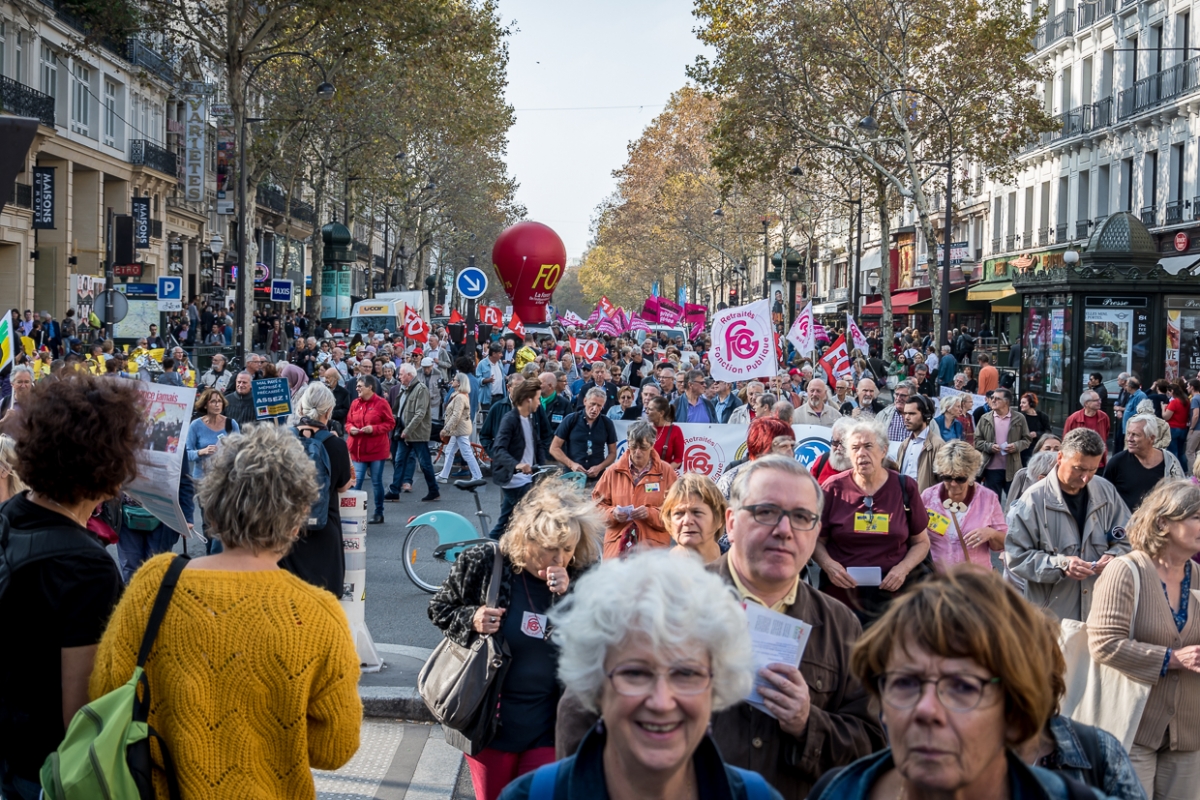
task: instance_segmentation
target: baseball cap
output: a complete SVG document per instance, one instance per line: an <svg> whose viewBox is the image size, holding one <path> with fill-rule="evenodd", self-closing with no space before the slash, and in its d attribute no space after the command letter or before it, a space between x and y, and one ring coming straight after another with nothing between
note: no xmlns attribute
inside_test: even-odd
<svg viewBox="0 0 1200 800"><path fill-rule="evenodd" d="M430 367L434 366L434 362L432 358L426 357L422 359L421 364L422 367Z"/></svg>
<svg viewBox="0 0 1200 800"><path fill-rule="evenodd" d="M795 376L800 375L802 374L800 370L796 368L791 368L793 369L790 369L788 374L791 376Z"/></svg>

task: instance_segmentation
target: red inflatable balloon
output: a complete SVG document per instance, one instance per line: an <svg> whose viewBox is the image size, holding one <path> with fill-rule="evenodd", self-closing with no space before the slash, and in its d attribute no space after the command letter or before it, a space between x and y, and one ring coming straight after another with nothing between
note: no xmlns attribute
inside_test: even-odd
<svg viewBox="0 0 1200 800"><path fill-rule="evenodd" d="M492 256L494 269L512 303L513 310L525 324L540 324L546 321L546 305L550 302L554 289L561 278L566 261L566 249L560 237L546 225L530 221L523 221L512 226L501 233L494 244Z"/></svg>

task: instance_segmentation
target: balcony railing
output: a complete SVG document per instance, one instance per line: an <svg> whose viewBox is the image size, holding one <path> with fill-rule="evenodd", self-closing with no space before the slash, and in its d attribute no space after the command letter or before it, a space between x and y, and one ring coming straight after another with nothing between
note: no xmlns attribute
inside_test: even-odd
<svg viewBox="0 0 1200 800"><path fill-rule="evenodd" d="M1068 8L1040 26L1035 37L1035 49L1039 51L1058 41L1068 37L1074 33L1075 13L1074 8Z"/></svg>
<svg viewBox="0 0 1200 800"><path fill-rule="evenodd" d="M27 209L32 208L32 186L26 184L14 183L13 190L7 201L10 205Z"/></svg>
<svg viewBox="0 0 1200 800"><path fill-rule="evenodd" d="M1122 90L1119 94L1118 111L1119 119L1123 120L1181 96L1190 93L1200 87L1200 55L1181 63L1137 81L1131 89Z"/></svg>
<svg viewBox="0 0 1200 800"><path fill-rule="evenodd" d="M54 98L7 77L0 75L0 110L19 116L36 118L49 127L55 127L55 103Z"/></svg>
<svg viewBox="0 0 1200 800"><path fill-rule="evenodd" d="M1139 0L1121 0L1121 8L1125 8L1136 4Z"/></svg>
<svg viewBox="0 0 1200 800"><path fill-rule="evenodd" d="M1175 200L1167 203L1165 210L1165 214L1164 225L1174 225L1183 222L1184 201L1180 200Z"/></svg>
<svg viewBox="0 0 1200 800"><path fill-rule="evenodd" d="M1059 244L1068 242L1068 224L1064 222L1062 223L1058 223L1055 230L1056 236L1055 242Z"/></svg>
<svg viewBox="0 0 1200 800"><path fill-rule="evenodd" d="M138 39L130 39L127 44L125 56L131 65L138 66L170 83L175 83L175 67L172 62Z"/></svg>
<svg viewBox="0 0 1200 800"><path fill-rule="evenodd" d="M1095 2L1089 2L1081 3L1077 8L1076 32L1115 12L1115 0L1099 0Z"/></svg>
<svg viewBox="0 0 1200 800"><path fill-rule="evenodd" d="M1076 239L1086 239L1089 234L1089 220L1085 219L1077 220L1076 227Z"/></svg>
<svg viewBox="0 0 1200 800"><path fill-rule="evenodd" d="M285 216L289 216L293 219L315 225L316 214L312 207L308 204L292 200L289 207L286 195L278 189L268 186L260 186L257 191L257 203Z"/></svg>
<svg viewBox="0 0 1200 800"><path fill-rule="evenodd" d="M1027 249L1032 247L1033 237L1032 231L1025 231L1022 235L1022 248Z"/></svg>
<svg viewBox="0 0 1200 800"><path fill-rule="evenodd" d="M178 161L175 153L147 140L141 139L136 139L130 141L130 160L133 165L145 166L173 177L178 177Z"/></svg>
<svg viewBox="0 0 1200 800"><path fill-rule="evenodd" d="M1050 227L1043 227L1038 229L1037 240L1038 247L1048 245L1050 242Z"/></svg>
<svg viewBox="0 0 1200 800"><path fill-rule="evenodd" d="M1151 205L1142 208L1139 215L1142 222L1148 227L1157 227L1157 205Z"/></svg>
<svg viewBox="0 0 1200 800"><path fill-rule="evenodd" d="M992 245L991 252L996 253L1001 252L1002 238L1000 237L994 237L992 241Z"/></svg>
<svg viewBox="0 0 1200 800"><path fill-rule="evenodd" d="M1005 240L1005 251L1011 251L1015 249L1016 245L1017 238L1015 234L1011 233L1006 235Z"/></svg>

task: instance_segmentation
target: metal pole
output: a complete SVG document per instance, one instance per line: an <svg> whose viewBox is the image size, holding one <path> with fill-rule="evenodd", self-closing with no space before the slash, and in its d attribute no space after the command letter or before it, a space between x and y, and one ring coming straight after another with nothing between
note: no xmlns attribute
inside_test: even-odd
<svg viewBox="0 0 1200 800"><path fill-rule="evenodd" d="M769 239L769 222L765 217L762 222L764 241L764 273L763 298L769 300L770 296L770 282L769 278L770 266Z"/></svg>
<svg viewBox="0 0 1200 800"><path fill-rule="evenodd" d="M113 239L114 233L114 210L109 206L107 213L106 253L105 280L106 297L105 310L105 339L113 339L114 324L113 293L115 289L115 279L114 258L115 248Z"/></svg>
<svg viewBox="0 0 1200 800"><path fill-rule="evenodd" d="M251 312L252 296L253 267L247 264L247 193L246 157L248 126L246 120L245 98L243 96L243 110L238 142L238 206L237 229L237 268L238 272L236 284L237 312L240 325L237 349L237 356L243 368L246 364L247 354L253 350L251 339L252 316Z"/></svg>
<svg viewBox="0 0 1200 800"><path fill-rule="evenodd" d="M855 250L855 263L853 279L851 284L852 288L851 297L852 307L854 316L857 317L859 310L859 304L861 273L862 241L862 229L863 211L861 194L856 204L858 206L856 223L857 227Z"/></svg>
<svg viewBox="0 0 1200 800"><path fill-rule="evenodd" d="M953 166L952 131L949 118L947 116L948 132L950 143L948 147L944 243L943 266L940 299L941 342L935 342L935 353L940 353L940 346L946 343L950 328L949 324L950 316L949 302L950 288L952 228Z"/></svg>

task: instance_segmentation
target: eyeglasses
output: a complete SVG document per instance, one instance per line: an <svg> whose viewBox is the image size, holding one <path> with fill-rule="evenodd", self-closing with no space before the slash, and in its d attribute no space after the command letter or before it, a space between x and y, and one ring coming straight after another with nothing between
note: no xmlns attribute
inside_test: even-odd
<svg viewBox="0 0 1200 800"><path fill-rule="evenodd" d="M938 480L951 483L960 484L964 484L968 483L970 479L965 476L939 476Z"/></svg>
<svg viewBox="0 0 1200 800"><path fill-rule="evenodd" d="M873 519L874 513L873 508L874 504L874 500L873 496L864 496L862 499L867 512L871 519Z"/></svg>
<svg viewBox="0 0 1200 800"><path fill-rule="evenodd" d="M796 509L786 510L771 504L744 505L742 508L748 512L756 523L771 528L775 528L784 516L788 517L791 530L795 532L804 532L812 530L817 526L820 517L805 509Z"/></svg>
<svg viewBox="0 0 1200 800"><path fill-rule="evenodd" d="M968 674L945 675L932 679L901 672L888 672L878 678L878 686L882 700L892 707L901 710L911 709L920 701L925 685L931 683L935 685L937 697L944 707L954 712L965 712L973 710L980 705L987 687L1001 682L999 678L984 679Z"/></svg>
<svg viewBox="0 0 1200 800"><path fill-rule="evenodd" d="M628 697L643 697L653 692L659 676L664 676L668 687L673 694L682 696L697 695L707 690L711 684L712 672L698 667L677 666L670 668L664 672L637 665L624 665L615 668L606 674L618 694Z"/></svg>
<svg viewBox="0 0 1200 800"><path fill-rule="evenodd" d="M842 449L844 445L841 440L830 440L830 446L831 450L834 449Z"/></svg>

